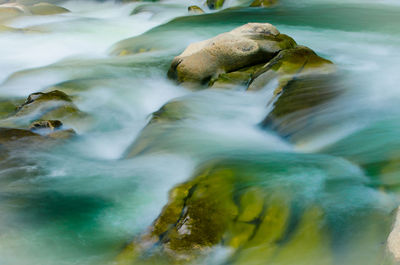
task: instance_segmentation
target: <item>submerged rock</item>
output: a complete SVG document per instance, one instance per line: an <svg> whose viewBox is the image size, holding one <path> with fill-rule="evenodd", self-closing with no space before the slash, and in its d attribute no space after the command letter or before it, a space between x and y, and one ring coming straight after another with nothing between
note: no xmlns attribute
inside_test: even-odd
<svg viewBox="0 0 400 265"><path fill-rule="evenodd" d="M134 240L119 256L117 264L158 264L162 259L167 264L189 264L195 260L203 264L202 257L212 252L214 246L218 245L230 249L226 264L296 264L299 259L305 264L354 264L355 259L363 264L377 264L384 250L384 246L374 243L385 238L390 224L390 218L384 207L393 207L385 196L368 187L360 175L355 175L351 165L339 159L304 155L286 157L282 154L272 158L270 154L263 156L251 154L247 160L225 159L208 162L195 173L192 179L171 190L168 203L146 233ZM315 181L315 173L322 169L325 174ZM291 166L285 166L289 158ZM356 203L352 199L355 195L358 199ZM369 248L369 252L365 253L365 248ZM359 257L362 252L364 257Z"/></svg>
<svg viewBox="0 0 400 265"><path fill-rule="evenodd" d="M66 122L73 123L78 120L85 117L85 114L80 111L73 102L71 98L66 94L58 90L56 90L46 93L41 92L30 94L24 103L18 107L16 113L8 119L17 123L24 123L28 122L30 123L36 120L59 120Z"/></svg>
<svg viewBox="0 0 400 265"><path fill-rule="evenodd" d="M220 74L234 71L246 67L269 61L280 51L286 49L294 47L296 44L294 40L288 36L280 33L273 25L266 23L250 23L226 33L221 34L211 39L189 45L181 55L175 57L168 72L169 77L176 80L180 83L191 84L207 84L212 78L216 77Z"/></svg>
<svg viewBox="0 0 400 265"><path fill-rule="evenodd" d="M222 8L223 4L224 4L225 0L207 0L206 2L208 7L211 9L218 9Z"/></svg>
<svg viewBox="0 0 400 265"><path fill-rule="evenodd" d="M163 106L157 111L152 114L152 118L140 134L135 140L127 149L125 153L124 157L128 158L143 154L155 150L159 150L160 146L162 146L164 137L170 135L173 128L175 122L179 122L189 117L190 115L190 108L186 105L189 103L182 101L178 100L174 100L167 103Z"/></svg>
<svg viewBox="0 0 400 265"><path fill-rule="evenodd" d="M250 5L250 7L270 7L275 6L278 2L278 0L254 0Z"/></svg>
<svg viewBox="0 0 400 265"><path fill-rule="evenodd" d="M50 15L66 13L70 12L68 9L52 4L44 2L39 3L35 4L34 5L30 7L30 12L34 15Z"/></svg>

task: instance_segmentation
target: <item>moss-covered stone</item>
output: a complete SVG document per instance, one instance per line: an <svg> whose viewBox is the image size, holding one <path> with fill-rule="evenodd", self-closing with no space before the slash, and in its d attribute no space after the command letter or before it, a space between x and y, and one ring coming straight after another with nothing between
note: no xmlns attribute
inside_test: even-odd
<svg viewBox="0 0 400 265"><path fill-rule="evenodd" d="M298 131L307 125L307 120L302 118L307 116L313 109L335 97L339 92L335 66L332 62L319 56L309 48L302 46L298 46L292 49L283 50L257 73L248 86L248 90L258 90L264 87L273 80L278 79L278 85L274 91L274 96L268 104L273 104L272 110L262 123L262 127L267 127L276 130L283 136L290 136L292 132Z"/></svg>
<svg viewBox="0 0 400 265"><path fill-rule="evenodd" d="M216 78L210 81L209 86L213 88L233 89L239 87L246 87L251 80L254 76L254 75L259 69L263 67L264 64L259 64L257 65L243 68L237 71L226 73L221 74Z"/></svg>
<svg viewBox="0 0 400 265"><path fill-rule="evenodd" d="M203 10L199 7L195 5L190 6L188 8L188 12L192 14L203 14L205 13L204 10Z"/></svg>
<svg viewBox="0 0 400 265"><path fill-rule="evenodd" d="M86 115L79 110L68 95L58 90L56 90L46 93L40 92L29 95L25 102L18 107L14 115L11 116L8 120L9 122L13 122L17 124L22 124L30 123L36 120L60 120L65 123L66 122L73 122L86 117Z"/></svg>
<svg viewBox="0 0 400 265"><path fill-rule="evenodd" d="M224 4L225 0L207 0L206 2L208 7L211 9L218 9L222 8L223 4Z"/></svg>
<svg viewBox="0 0 400 265"><path fill-rule="evenodd" d="M3 119L14 114L17 108L17 107L25 100L16 98L14 99L7 99L1 98L0 101L0 119Z"/></svg>
<svg viewBox="0 0 400 265"><path fill-rule="evenodd" d="M157 148L157 144L159 144L159 139L162 139L162 137L170 134L170 129L174 126L174 122L178 122L184 120L190 115L190 111L187 105L187 102L180 100L176 100L167 103L157 111L153 113L150 121L142 131L140 135L137 138L127 150L124 157L131 157L142 154L148 152L153 148Z"/></svg>
<svg viewBox="0 0 400 265"><path fill-rule="evenodd" d="M300 155L301 169L294 165L287 168L281 167L286 163L284 157L274 159L251 155L247 160L225 159L208 162L195 173L192 179L178 186L171 191L169 201L147 232L129 245L118 258L121 264L150 264L161 259L167 264L190 264L193 260L198 260L211 251L213 246L219 245L232 249L226 263L243 265L254 264L295 264L299 259L308 264L319 264L330 265L337 264L338 260L346 262L340 264L352 264L351 260L364 252L357 247L364 238L363 248L367 247L370 251L362 261L371 265L376 264L385 247L374 243L385 238L390 228L391 218L390 211L381 211L386 195L372 192L371 188L367 187L360 176L349 175L344 182L342 175L353 171L337 159L324 157L320 159L306 155ZM313 172L321 168L327 174L325 178L315 181ZM308 169L311 173L304 179L304 169ZM368 228L374 230L373 234L365 233ZM353 196L357 197L359 201L354 205ZM347 251L339 249L345 243ZM290 162L298 165L291 155ZM359 198L360 192L368 196ZM343 230L352 232L343 234ZM342 200L337 201L338 195Z"/></svg>
<svg viewBox="0 0 400 265"><path fill-rule="evenodd" d="M30 131L31 130L26 130L10 128L0 128L0 144L3 145L7 145L12 143L12 142L29 138L34 138L39 139L44 138L40 135L35 133Z"/></svg>

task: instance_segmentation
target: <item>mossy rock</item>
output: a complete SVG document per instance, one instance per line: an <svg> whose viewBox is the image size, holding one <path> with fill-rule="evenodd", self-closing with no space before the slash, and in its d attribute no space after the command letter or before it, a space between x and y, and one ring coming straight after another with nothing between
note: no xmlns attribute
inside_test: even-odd
<svg viewBox="0 0 400 265"><path fill-rule="evenodd" d="M250 7L262 7L266 8L275 6L276 4L277 6L278 0L254 0L250 5Z"/></svg>
<svg viewBox="0 0 400 265"><path fill-rule="evenodd" d="M224 4L225 0L207 0L206 2L208 7L211 9L218 9L222 8L223 4Z"/></svg>
<svg viewBox="0 0 400 265"><path fill-rule="evenodd" d="M24 99L15 98L13 99L7 99L1 98L0 101L0 119L3 119L8 117L14 114L19 105L21 105L24 101Z"/></svg>
<svg viewBox="0 0 400 265"><path fill-rule="evenodd" d="M218 245L232 249L225 263L242 265L255 264L297 264L298 259L305 262L301 264L354 264L354 259L360 259L363 264L376 265L386 248L378 242L384 241L390 229L392 218L391 210L395 208L395 204L387 196L368 187L362 175L358 175L351 164L335 158L307 155L287 156L282 154L272 158L271 154L265 155L251 155L245 159L236 159L232 158L210 161L198 169L190 180L171 190L168 203L146 233L134 240L118 257L118 264L147 264L151 261L163 260L167 264L190 264L208 254ZM326 172L315 182L315 172ZM365 253L366 246L370 252ZM352 198L357 198L356 204Z"/></svg>
<svg viewBox="0 0 400 265"><path fill-rule="evenodd" d="M4 145L8 145L14 143L12 142L30 138L33 139L40 139L44 138L40 135L33 132L29 130L16 129L12 128L0 128L0 144L4 146Z"/></svg>
<svg viewBox="0 0 400 265"><path fill-rule="evenodd" d="M303 118L306 117L319 106L334 98L339 94L340 90L336 68L332 62L319 56L309 48L302 46L298 46L292 49L283 50L274 58L260 70L255 75L248 86L248 90L258 90L263 88L273 80L278 80L278 86L275 88L273 97L267 105L273 104L272 110L261 124L263 128L269 128L278 131L283 137L290 137L293 132L299 131L306 127L309 120Z"/></svg>
<svg viewBox="0 0 400 265"><path fill-rule="evenodd" d="M184 120L190 116L190 109L187 102L180 100L173 100L175 101L168 102L157 111L152 114L152 118L136 139L126 151L124 157L129 158L146 153L150 151L154 148L158 149L159 140L168 135L170 135L171 130L174 126L174 122L179 122Z"/></svg>
<svg viewBox="0 0 400 265"><path fill-rule="evenodd" d="M190 6L188 8L188 12L191 14L203 14L205 13L204 10L199 7L195 5Z"/></svg>
<svg viewBox="0 0 400 265"><path fill-rule="evenodd" d="M237 71L221 74L216 78L210 81L209 86L213 88L233 89L236 88L247 87L248 83L251 81L254 76L254 74L258 72L264 65L265 64L259 64L257 65L243 68Z"/></svg>
<svg viewBox="0 0 400 265"><path fill-rule="evenodd" d="M71 121L83 118L87 116L79 110L68 95L58 90L56 90L46 93L40 92L29 95L26 101L22 105L18 107L16 112L11 118L17 121L19 120L23 122L26 121L31 122L38 119L47 120L61 120L64 122L71 120Z"/></svg>
<svg viewBox="0 0 400 265"><path fill-rule="evenodd" d="M34 5L30 7L30 12L34 15L52 15L65 13L69 13L70 11L67 9L53 4L42 2L40 3L34 4Z"/></svg>
<svg viewBox="0 0 400 265"><path fill-rule="evenodd" d="M68 127L84 129L89 127L93 119L87 114L79 110L68 95L58 90L54 90L46 93L42 92L34 93L28 96L24 103L20 104L14 111L0 121L0 126L13 128L28 129L31 123L40 120L59 120Z"/></svg>

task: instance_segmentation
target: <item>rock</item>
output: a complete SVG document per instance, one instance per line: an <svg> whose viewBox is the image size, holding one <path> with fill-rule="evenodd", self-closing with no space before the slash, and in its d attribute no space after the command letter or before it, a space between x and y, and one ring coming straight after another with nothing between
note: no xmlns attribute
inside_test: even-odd
<svg viewBox="0 0 400 265"><path fill-rule="evenodd" d="M188 12L192 14L202 14L206 13L199 7L194 5L193 6L189 6L188 8Z"/></svg>
<svg viewBox="0 0 400 265"><path fill-rule="evenodd" d="M35 133L28 130L17 129L11 128L1 128L0 126L0 144L4 146L4 145L8 145L15 141L21 140L29 138L43 139L44 138L40 135Z"/></svg>
<svg viewBox="0 0 400 265"><path fill-rule="evenodd" d="M264 66L264 64L259 64L257 65L243 68L233 72L220 74L218 77L210 81L209 86L213 88L234 89L234 88L247 87L247 86L254 76L254 74L258 72L258 70Z"/></svg>
<svg viewBox="0 0 400 265"><path fill-rule="evenodd" d="M297 259L307 264L349 264L355 258L360 259L359 255L363 252L362 264L376 265L385 248L375 242L384 239L391 217L384 209L385 195L372 191L354 172L350 163L344 165L341 159L303 155L293 158L275 157L251 154L246 160L226 158L208 162L198 169L190 180L171 190L168 202L147 232L135 239L118 257L117 264L158 264L162 259L167 264L193 264L189 261L197 260L198 264L209 264L201 259L212 251L213 246L218 245L229 249L226 263L237 265L258 264L295 264ZM327 169L328 175L316 181L313 171L318 168ZM354 204L353 196L361 193L368 196L356 197L358 201ZM297 166L284 167L289 160ZM343 182L343 174L349 177ZM372 252L365 253L365 248ZM345 249L340 248L345 243ZM310 174L303 174L309 170Z"/></svg>
<svg viewBox="0 0 400 265"><path fill-rule="evenodd" d="M250 5L250 7L270 7L275 6L278 2L278 0L254 0Z"/></svg>
<svg viewBox="0 0 400 265"><path fill-rule="evenodd" d="M267 62L275 56L279 51L294 47L296 44L294 40L288 36L281 34L273 25L266 23L250 23L226 33L221 34L211 39L189 45L182 54L174 58L168 73L169 78L177 80L179 83L194 84L207 84L211 79L216 77L220 74L235 71L242 68L258 64L263 62Z"/></svg>
<svg viewBox="0 0 400 265"><path fill-rule="evenodd" d="M36 120L60 120L64 122L69 121L73 122L80 119L85 117L85 114L80 111L75 105L70 97L66 94L58 90L56 90L46 93L40 92L29 95L25 102L17 108L17 110L14 115L9 118L18 123L23 123L27 121L30 123Z"/></svg>
<svg viewBox="0 0 400 265"><path fill-rule="evenodd" d="M36 121L31 124L29 129L32 131L39 131L43 130L54 131L60 129L62 126L63 125L61 121L57 120L38 120L40 121Z"/></svg>
<svg viewBox="0 0 400 265"><path fill-rule="evenodd" d="M331 74L335 71L335 67L332 62L319 56L313 51L307 47L303 46L299 46L282 51L262 68L256 74L249 85L247 90L258 90L262 88L271 81L277 77L279 80L279 87L275 90L277 95L282 89L287 83L295 78L317 74Z"/></svg>
<svg viewBox="0 0 400 265"><path fill-rule="evenodd" d="M0 101L0 119L3 119L14 114L17 108L23 101L24 100L18 99L7 99L1 98Z"/></svg>
<svg viewBox="0 0 400 265"><path fill-rule="evenodd" d="M33 122L30 126L30 130L36 133L40 133L41 135L45 135L51 138L58 139L68 139L76 135L76 132L72 129L63 129L63 125L61 121L57 120L40 120Z"/></svg>
<svg viewBox="0 0 400 265"><path fill-rule="evenodd" d="M75 131L72 129L64 129L62 130L57 130L48 134L47 136L54 139L69 139L77 135Z"/></svg>
<svg viewBox="0 0 400 265"><path fill-rule="evenodd" d="M128 158L132 157L156 150L161 147L162 150L163 141L165 136L171 135L171 131L174 127L174 123L182 121L188 118L191 114L190 109L187 105L187 102L178 100L174 100L167 103L157 111L152 114L152 118L140 134L135 140L127 149L124 155L124 157Z"/></svg>
<svg viewBox="0 0 400 265"><path fill-rule="evenodd" d="M223 4L224 4L225 0L207 0L206 2L208 7L211 9L218 9L222 8Z"/></svg>
<svg viewBox="0 0 400 265"><path fill-rule="evenodd" d="M303 46L298 46L294 48L282 51L260 70L256 73L249 85L247 90L258 90L264 87L273 80L278 79L278 85L274 92L274 96L268 104L273 104L272 110L262 123L262 127L276 130L283 136L290 136L291 133L300 130L306 126L307 120L302 119L314 109L320 105L334 98L339 93L338 82L335 74L336 70L334 64L330 61L320 57L315 52L308 48Z"/></svg>
<svg viewBox="0 0 400 265"><path fill-rule="evenodd" d="M5 20L11 19L19 16L25 13L29 12L26 8L26 7L17 3L3 3L5 4L0 4L0 21Z"/></svg>
<svg viewBox="0 0 400 265"><path fill-rule="evenodd" d="M53 4L42 2L41 3L35 4L34 5L30 7L30 12L34 15L50 15L66 13L71 12L67 9Z"/></svg>
<svg viewBox="0 0 400 265"><path fill-rule="evenodd" d="M391 231L387 240L387 247L388 251L395 260L396 262L400 262L400 208L398 208L397 211L395 220L392 231Z"/></svg>

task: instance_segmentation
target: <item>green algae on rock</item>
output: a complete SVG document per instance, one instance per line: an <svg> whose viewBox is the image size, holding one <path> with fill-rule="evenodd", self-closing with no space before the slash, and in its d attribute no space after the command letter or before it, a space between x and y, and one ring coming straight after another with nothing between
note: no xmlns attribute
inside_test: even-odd
<svg viewBox="0 0 400 265"><path fill-rule="evenodd" d="M208 7L211 9L218 9L222 8L223 4L224 4L225 0L207 0L206 2Z"/></svg>
<svg viewBox="0 0 400 265"><path fill-rule="evenodd" d="M298 46L294 48L282 51L261 69L257 72L248 86L248 90L258 90L264 87L273 80L278 79L278 86L275 88L273 97L269 103L273 105L272 110L262 123L262 127L267 127L276 130L283 136L290 136L293 132L298 131L306 126L307 122L304 118L317 107L337 96L340 91L338 85L339 83L336 74L336 68L332 62L319 56L309 48L302 46Z"/></svg>
<svg viewBox="0 0 400 265"><path fill-rule="evenodd" d="M14 114L8 118L8 122L13 122L17 124L23 124L27 122L30 123L36 120L61 120L62 122L73 123L87 116L79 110L68 95L58 90L55 90L47 93L40 92L29 95L25 102L19 106Z"/></svg>
<svg viewBox="0 0 400 265"><path fill-rule="evenodd" d="M203 14L205 13L204 10L199 7L195 5L190 6L188 8L188 12L192 14Z"/></svg>
<svg viewBox="0 0 400 265"><path fill-rule="evenodd" d="M170 131L173 127L175 122L179 122L189 117L191 113L187 102L180 100L175 100L167 103L163 106L157 111L152 114L152 118L146 126L141 132L137 139L128 147L125 153L124 157L128 158L145 153L150 151L154 148L158 149L159 140L168 135L170 135Z"/></svg>
<svg viewBox="0 0 400 265"><path fill-rule="evenodd" d="M233 89L236 88L247 87L247 86L257 72L265 65L263 64L259 64L257 65L251 66L239 69L239 70L227 73L220 74L219 76L211 80L209 84L210 87L213 88Z"/></svg>
<svg viewBox="0 0 400 265"><path fill-rule="evenodd" d="M364 239L372 237L377 240L385 240L390 228L391 218L388 214L394 206L386 195L375 191L369 187L360 171L354 171L354 166L343 160L331 157L320 157L313 155L298 155L288 161L283 154L252 155L245 159L226 158L208 162L197 170L191 179L171 190L168 203L146 233L134 240L117 258L117 264L149 264L162 259L167 264L191 264L191 261L202 259L203 255L211 253L213 246L219 245L233 250L228 258L229 264L258 264L261 256L264 264L293 264L297 260L305 261L305 264L337 264L338 260L346 263L358 258L356 252L366 247L371 251L361 260L367 264L376 264L385 250L384 246L371 243L361 243ZM370 196L361 198L355 203L349 198L361 192L367 192ZM352 232L342 234L343 230ZM289 161L290 167L284 167ZM284 176L286 183L281 183ZM340 203L336 197L341 196ZM344 243L346 250L342 249Z"/></svg>

